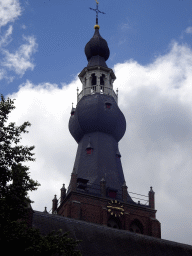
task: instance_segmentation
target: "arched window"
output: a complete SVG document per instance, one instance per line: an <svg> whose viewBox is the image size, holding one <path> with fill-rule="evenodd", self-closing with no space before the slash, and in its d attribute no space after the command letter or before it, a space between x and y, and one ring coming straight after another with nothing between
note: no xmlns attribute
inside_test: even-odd
<svg viewBox="0 0 192 256"><path fill-rule="evenodd" d="M102 76L100 78L100 85L104 85L104 83L105 75L103 73Z"/></svg>
<svg viewBox="0 0 192 256"><path fill-rule="evenodd" d="M135 219L131 224L129 230L132 232L140 234L143 234L143 226L139 220Z"/></svg>
<svg viewBox="0 0 192 256"><path fill-rule="evenodd" d="M92 85L96 85L96 77L94 72L91 76L92 76Z"/></svg>
<svg viewBox="0 0 192 256"><path fill-rule="evenodd" d="M112 80L110 76L109 84L112 85Z"/></svg>
<svg viewBox="0 0 192 256"><path fill-rule="evenodd" d="M113 220L108 221L107 227L108 225L108 227L117 228L119 229L119 227L117 223Z"/></svg>
<svg viewBox="0 0 192 256"><path fill-rule="evenodd" d="M119 219L120 218L110 217L107 223L107 226L113 228L117 229L121 229L121 223Z"/></svg>

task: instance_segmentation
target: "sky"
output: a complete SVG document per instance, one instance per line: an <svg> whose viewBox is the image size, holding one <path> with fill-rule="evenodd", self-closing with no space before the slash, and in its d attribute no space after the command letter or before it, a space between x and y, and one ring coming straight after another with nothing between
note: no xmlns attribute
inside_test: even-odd
<svg viewBox="0 0 192 256"><path fill-rule="evenodd" d="M155 193L155 206L157 210L156 218L161 222L162 238L168 240L192 245L192 187L192 100L192 0L186 0L126 0L116 1L100 0L99 9L107 14L99 15L100 35L107 40L110 50L110 57L106 64L114 70L117 78L114 84L114 89L119 89L119 106L125 116L127 124L126 132L119 144L123 169L129 192L147 195L151 185ZM72 102L76 103L76 88L82 86L77 76L87 64L84 47L94 34L95 14L89 7L95 8L95 0L0 0L0 93L15 100L16 109L10 115L9 122L14 122L20 126L25 120L31 123L28 134L23 135L22 144L29 146L36 145L34 150L36 161L25 165L30 166L30 176L41 184L37 191L30 193L30 198L35 202L31 205L34 210L43 211L45 206L51 211L52 201L55 194L60 198L60 189L63 183L68 187L77 149L77 145L68 129L68 123Z"/></svg>

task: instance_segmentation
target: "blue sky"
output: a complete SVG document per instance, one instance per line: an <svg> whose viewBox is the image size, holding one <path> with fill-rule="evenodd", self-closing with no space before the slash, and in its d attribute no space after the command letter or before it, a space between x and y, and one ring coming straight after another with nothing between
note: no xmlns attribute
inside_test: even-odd
<svg viewBox="0 0 192 256"><path fill-rule="evenodd" d="M10 68L4 67L2 63L0 69L5 69L8 79L0 79L1 91L5 96L8 93L17 91L20 84L28 80L34 83L38 83L47 82L56 83L60 86L61 82L67 83L72 81L75 76L83 69L87 62L84 53L84 46L90 39L94 33L95 13L88 8L90 7L95 8L96 4L94 0L36 0L32 1L20 1L20 15L16 16L13 22L9 22L1 27L1 36L4 37L8 29L12 26L12 33L9 37L7 44L3 46L0 55L2 61L5 57L4 49L13 54L24 44L31 45L24 37L32 37L35 45L31 47L30 55L27 60L33 65L26 65L20 73L15 71L14 64ZM177 0L162 1L138 0L122 1L106 0L100 2L100 9L107 13L99 15L100 31L101 35L107 40L110 48L111 54L108 64L111 68L118 62L122 63L130 59L132 59L143 65L149 64L158 56L164 54L169 50L171 42L176 40L180 44L186 44L191 45L192 31L190 30L186 34L186 29L192 26L192 20L191 16L192 6L192 1L188 0L181 1ZM13 81L9 82L11 76ZM4 2L13 2L10 0Z"/></svg>
<svg viewBox="0 0 192 256"><path fill-rule="evenodd" d="M119 106L126 118L127 124L127 130L119 145L124 173L129 191L147 195L151 185L155 191L157 215L157 219L161 222L162 232L162 238L192 245L191 237L192 227L192 171L192 100L192 17L192 0L180 0L140 0L118 1L100 0L99 9L107 14L99 16L100 32L101 36L107 40L111 54L106 64L114 70L117 78L114 84L114 89L119 88ZM68 130L68 123L72 102L76 103L76 87L81 88L81 83L77 76L87 64L84 47L94 34L95 14L89 7L95 8L95 0L22 0L0 0L0 93L15 99L16 108L12 113L9 120L19 125L26 121L30 121L32 125L29 129L29 133L24 135L22 141L23 145L35 145L34 153L37 161L26 165L30 166L31 177L42 185L37 190L29 195L34 202L32 206L34 210L43 211L45 206L50 210L52 201L55 194L60 198L60 189L63 183L68 187L77 149L77 145Z"/></svg>

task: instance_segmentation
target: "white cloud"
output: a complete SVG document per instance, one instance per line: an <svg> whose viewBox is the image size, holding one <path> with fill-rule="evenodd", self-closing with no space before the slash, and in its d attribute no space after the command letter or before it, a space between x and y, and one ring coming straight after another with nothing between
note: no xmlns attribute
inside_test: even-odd
<svg viewBox="0 0 192 256"><path fill-rule="evenodd" d="M114 54L110 54L110 60L113 61L116 56L116 53L112 53Z"/></svg>
<svg viewBox="0 0 192 256"><path fill-rule="evenodd" d="M131 28L130 24L128 23L125 23L121 24L120 28L122 31L126 31Z"/></svg>
<svg viewBox="0 0 192 256"><path fill-rule="evenodd" d="M11 22L15 21L16 18L21 15L21 7L19 1L20 0L0 0L0 29L3 26L7 25L10 21Z"/></svg>
<svg viewBox="0 0 192 256"><path fill-rule="evenodd" d="M14 26L10 25L4 34L0 36L0 60L1 58L0 65L0 80L5 79L9 82L15 80L15 74L10 74L9 70L12 71L18 75L23 76L25 72L29 69L33 70L34 66L32 59L32 54L37 50L37 44L34 36L23 37L26 42L19 47L15 52L11 52L9 48L9 44L13 38L11 36L13 31L13 27ZM10 22L14 22L16 18L20 16L22 11L19 0L0 0L0 28L6 25ZM24 29L27 27L23 24L22 28Z"/></svg>
<svg viewBox="0 0 192 256"><path fill-rule="evenodd" d="M50 206L49 204L54 194L57 193L60 186L64 183L68 186L70 175L72 169L76 151L76 142L71 137L68 130L68 117L69 119L72 104L76 99L76 87L81 85L77 79L68 86L63 85L62 89L59 89L57 85L46 83L35 86L27 80L26 84L21 86L19 92L11 96L17 100L15 102L16 108L12 114L10 120L17 121L18 126L27 120L31 122L30 133L23 137L23 145L35 145L35 152L36 162L30 163L32 176L34 179L39 181L42 185L37 192L32 193L32 198L36 203L35 208L43 210L44 206L48 206L50 210ZM41 200L39 194L43 195Z"/></svg>
<svg viewBox="0 0 192 256"><path fill-rule="evenodd" d="M184 31L188 34L192 34L192 27L187 27L188 28Z"/></svg>
<svg viewBox="0 0 192 256"><path fill-rule="evenodd" d="M11 53L7 50L3 50L3 52L5 56L2 63L2 66L8 68L6 69L12 70L17 74L22 76L26 71L28 69L29 69L33 70L34 66L31 59L32 54L36 51L37 47L37 44L35 38L32 36L27 36L29 37L24 37L24 39L26 42L26 43L20 46L18 50L17 50L13 53Z"/></svg>
<svg viewBox="0 0 192 256"><path fill-rule="evenodd" d="M27 30L26 24L25 26L24 24L20 27L25 30L26 28Z"/></svg>
<svg viewBox="0 0 192 256"><path fill-rule="evenodd" d="M119 46L125 43L126 41L126 39L121 39L123 40L119 40L118 45Z"/></svg>
<svg viewBox="0 0 192 256"><path fill-rule="evenodd" d="M10 38L12 34L13 29L12 25L10 25L5 34L1 36L0 37L0 49L8 44L9 44L9 43L11 40L11 38Z"/></svg>
<svg viewBox="0 0 192 256"><path fill-rule="evenodd" d="M0 80L4 78L6 75L6 73L4 69L0 69Z"/></svg>
<svg viewBox="0 0 192 256"><path fill-rule="evenodd" d="M133 61L122 64L115 65L115 72L117 79L114 86L119 86L120 92L119 104L127 120L127 130L126 134L120 143L121 147L121 152L124 171L130 192L131 191L142 193L152 185L156 193L156 199L157 217L162 224L162 237L168 239L190 244L191 221L188 217L192 215L192 207L188 205L192 198L192 192L190 188L190 184L192 180L192 175L191 171L192 165L191 156L192 152L191 148L192 136L192 102L191 104L192 90L191 86L192 80L192 52L190 48L186 46L181 46L175 43L171 47L170 51L166 56L161 56L148 66L143 66ZM183 224L183 219L189 220ZM179 231L173 232L176 227ZM175 215L173 220L171 215Z"/></svg>
<svg viewBox="0 0 192 256"><path fill-rule="evenodd" d="M161 222L162 230L162 238L184 243L191 244L192 216L192 210L191 206L192 196L191 184L192 180L192 162L191 158L192 152L191 146L192 142L192 104L191 100L192 94L192 50L186 46L173 43L168 54L158 57L154 62L147 66L143 66L132 60L122 64L118 64L114 67L117 78L114 88L119 87L119 105L126 118L127 124L127 131L120 143L120 148L124 173L129 190L140 194L147 194L151 185L153 186L156 196L157 219ZM59 195L63 182L68 186L76 152L77 145L68 130L68 123L71 107L71 102L75 102L76 94L76 86L80 87L80 83L77 79L68 85L64 85L61 89L56 85L47 83L38 85L27 82L20 87L19 91L11 96L15 101L16 108L13 112L10 120L15 121L18 125L28 120L32 123L29 134L23 136L23 145L35 145L36 162L30 164L32 178L39 181L42 185L37 191L32 193L31 197L35 202L32 208L42 211L46 205L50 211L54 194Z"/></svg>

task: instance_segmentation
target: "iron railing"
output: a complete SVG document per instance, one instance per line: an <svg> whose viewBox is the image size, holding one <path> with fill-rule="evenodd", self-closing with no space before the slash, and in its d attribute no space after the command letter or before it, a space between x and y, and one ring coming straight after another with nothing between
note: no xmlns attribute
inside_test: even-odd
<svg viewBox="0 0 192 256"><path fill-rule="evenodd" d="M149 202L149 197L141 194L138 194L133 192L129 192L127 193L132 194L138 196L143 196L139 198L140 197L131 196L132 199L137 199L138 201L139 199L138 204L142 204L147 205Z"/></svg>
<svg viewBox="0 0 192 256"><path fill-rule="evenodd" d="M101 196L100 187L100 185L93 183L87 183L87 185L85 189L82 189L77 187L76 190L78 192L84 193L85 194L89 194L95 196ZM149 197L145 195L139 194L132 192L129 191L128 193L133 201L137 204L143 206L149 206ZM121 190L116 193L116 197L114 198L112 198L108 196L105 197L112 199L115 199L119 201L122 201L122 190ZM61 196L58 200L58 207L61 203ZM48 213L51 213L52 211L52 209L50 209ZM68 187L67 191L70 192L70 188ZM138 200L137 202L135 201Z"/></svg>
<svg viewBox="0 0 192 256"><path fill-rule="evenodd" d="M96 86L86 87L78 94L78 91L77 94L77 104L83 96L90 95L97 93L108 95L112 96L118 104L118 94L116 94L112 88L104 86L98 85L94 85Z"/></svg>

